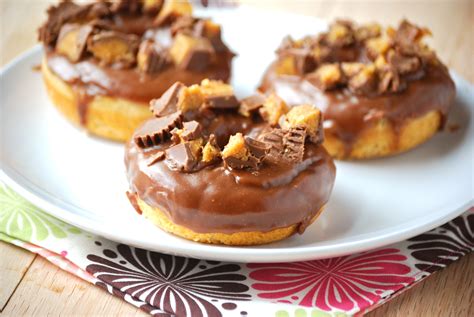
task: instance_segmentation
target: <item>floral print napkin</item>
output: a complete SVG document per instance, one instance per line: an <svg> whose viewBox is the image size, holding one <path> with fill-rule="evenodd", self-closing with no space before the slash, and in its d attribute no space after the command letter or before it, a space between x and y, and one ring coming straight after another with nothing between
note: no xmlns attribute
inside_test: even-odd
<svg viewBox="0 0 474 317"><path fill-rule="evenodd" d="M238 316L313 317L359 315L367 312L384 303L438 270L474 250L474 208L471 208L462 215L440 227L412 239L374 250L336 258L290 263L253 263L243 264L208 261L163 254L116 243L83 231L50 216L34 206L7 187L0 183L0 239L36 253L63 269L156 316Z"/></svg>

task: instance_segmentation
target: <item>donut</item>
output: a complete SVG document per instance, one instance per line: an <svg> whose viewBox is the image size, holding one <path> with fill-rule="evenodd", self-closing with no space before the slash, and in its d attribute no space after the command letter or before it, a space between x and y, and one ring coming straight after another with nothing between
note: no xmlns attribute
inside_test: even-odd
<svg viewBox="0 0 474 317"><path fill-rule="evenodd" d="M206 78L228 81L231 75L231 63L234 55L221 39L221 27L210 20L193 17L191 5L185 1L168 1L163 4L160 0L140 1L121 0L112 2L101 1L93 3L79 5L69 1L65 1L49 8L47 20L39 30L39 39L44 45L44 55L41 66L43 78L48 94L53 103L66 118L92 134L117 141L126 142L131 136L136 127L151 116L148 107L150 100L157 98L174 83L178 81L188 85L199 83Z"/></svg>
<svg viewBox="0 0 474 317"><path fill-rule="evenodd" d="M291 105L305 103L314 104L324 112L325 147L335 159L365 159L388 156L407 151L426 141L443 128L445 122L455 96L455 87L448 70L441 62L436 55L423 41L424 36L432 34L428 29L419 27L405 20L401 22L397 29L390 27L384 29L378 24L357 25L351 21L337 20L330 26L328 31L317 36L308 36L298 40L286 37L276 52L278 57L266 70L259 88L264 93L274 92Z"/></svg>
<svg viewBox="0 0 474 317"><path fill-rule="evenodd" d="M322 146L323 136L321 112L312 105L299 105L290 109L282 99L275 95L266 96L257 94L238 101L231 86L222 82L206 79L199 84L188 86L177 82L158 99L151 101L154 118L148 120L137 129L125 148L125 159L126 173L130 188L127 194L137 212L165 231L189 240L205 243L232 245L256 245L284 239L297 232L302 233L319 215L328 201L335 181L335 166L332 158Z"/></svg>

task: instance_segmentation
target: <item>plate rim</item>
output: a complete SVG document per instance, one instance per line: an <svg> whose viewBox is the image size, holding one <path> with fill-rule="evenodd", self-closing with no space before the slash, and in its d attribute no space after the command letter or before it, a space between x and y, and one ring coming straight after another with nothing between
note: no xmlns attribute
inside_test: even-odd
<svg viewBox="0 0 474 317"><path fill-rule="evenodd" d="M185 245L175 246L161 245L140 239L125 237L113 232L101 229L100 225L72 211L75 209L90 214L87 210L66 202L59 203L49 199L55 198L31 182L19 172L8 166L0 158L0 179L8 186L35 206L57 218L80 228L85 231L93 233L114 241L131 245L137 247L170 254L225 261L242 262L242 255L245 254L249 262L285 262L311 260L351 254L381 247L407 239L432 229L443 224L461 214L474 206L474 198L472 197L467 201L461 203L455 208L446 208L439 210L435 213L436 217L423 217L424 222L415 224L411 221L400 224L392 228L390 233L384 229L354 236L355 241L348 241L338 242L337 238L331 245L321 246L288 247L276 248L258 248L206 245L194 242ZM38 44L25 51L1 68L0 73L0 81L15 66L33 55L41 53L42 45ZM454 76L474 89L474 85L462 77L451 71Z"/></svg>

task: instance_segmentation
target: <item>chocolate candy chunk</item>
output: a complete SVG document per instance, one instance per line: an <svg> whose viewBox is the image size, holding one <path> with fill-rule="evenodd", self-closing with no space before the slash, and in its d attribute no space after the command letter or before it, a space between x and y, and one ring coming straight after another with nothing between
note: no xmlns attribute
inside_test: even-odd
<svg viewBox="0 0 474 317"><path fill-rule="evenodd" d="M209 96L205 98L205 106L209 108L218 109L231 109L236 108L240 105L237 99L234 95L230 96Z"/></svg>
<svg viewBox="0 0 474 317"><path fill-rule="evenodd" d="M289 56L292 58L294 70L295 70L296 74L303 75L312 71L316 68L317 64L315 58L314 58L311 50L306 48L290 48L280 55L283 56Z"/></svg>
<svg viewBox="0 0 474 317"><path fill-rule="evenodd" d="M316 61L312 55L310 50L304 49L300 49L293 53L295 66L297 73L302 75L310 72L314 70L317 66Z"/></svg>
<svg viewBox="0 0 474 317"><path fill-rule="evenodd" d="M190 121L188 122L184 122L183 125L183 131L180 135L181 138L186 141L194 140L198 138L202 137L202 127L199 122L195 121Z"/></svg>
<svg viewBox="0 0 474 317"><path fill-rule="evenodd" d="M181 112L176 112L166 116L153 119L146 122L138 131L134 138L135 143L141 148L145 148L154 146L164 142L171 137L170 131L177 127L178 128L182 128L182 121L183 117Z"/></svg>
<svg viewBox="0 0 474 317"><path fill-rule="evenodd" d="M243 137L241 133L236 134L231 136L228 143L222 152L222 157L226 165L234 169L245 169L256 170L260 165L263 159L270 149L270 146L264 143L249 137Z"/></svg>
<svg viewBox="0 0 474 317"><path fill-rule="evenodd" d="M304 145L306 137L306 129L302 127L296 127L298 128L284 129L274 129L266 133L262 137L262 141L267 143L270 148L269 152L265 157L265 161L275 164L283 163L292 164L300 162L303 160L304 152Z"/></svg>
<svg viewBox="0 0 474 317"><path fill-rule="evenodd" d="M202 136L202 128L199 122L195 121L187 121L189 122L184 122L183 125L182 129L175 129L171 131L172 135L171 139L175 144L187 141L190 141L200 139Z"/></svg>
<svg viewBox="0 0 474 317"><path fill-rule="evenodd" d="M185 172L189 172L193 171L196 166L198 162L198 159L193 152L191 144L187 143L180 143L171 147L166 150L166 161L170 169Z"/></svg>
<svg viewBox="0 0 474 317"><path fill-rule="evenodd" d="M410 46L412 43L420 41L425 35L431 35L430 29L425 28L421 28L411 23L404 19L400 24L395 34L394 40L398 45L403 46Z"/></svg>
<svg viewBox="0 0 474 317"><path fill-rule="evenodd" d="M388 64L392 66L400 75L410 74L415 72L421 68L421 62L419 58L415 56L404 56L391 50L388 55Z"/></svg>
<svg viewBox="0 0 474 317"><path fill-rule="evenodd" d="M406 82L401 79L399 75L395 70L391 69L389 69L382 71L379 75L380 79L378 85L378 93L393 92L398 92L404 90L406 87Z"/></svg>
<svg viewBox="0 0 474 317"><path fill-rule="evenodd" d="M140 45L137 57L138 66L141 71L148 74L152 74L157 73L166 68L170 63L170 59L167 50L163 46L158 43L151 40L144 40Z"/></svg>
<svg viewBox="0 0 474 317"><path fill-rule="evenodd" d="M377 91L377 78L376 69L373 64L368 64L358 73L350 79L348 83L349 89L353 92L357 94L365 95L369 95Z"/></svg>
<svg viewBox="0 0 474 317"><path fill-rule="evenodd" d="M125 34L113 31L103 31L90 37L88 41L88 49L94 56L103 63L110 64L119 63L124 66L130 66L135 63L137 48L138 50L139 39L136 35L130 34Z"/></svg>
<svg viewBox="0 0 474 317"><path fill-rule="evenodd" d="M265 96L261 94L257 94L245 98L241 100L240 106L239 109L239 113L244 116L248 117L253 113L257 112L260 107L262 107L265 102Z"/></svg>
<svg viewBox="0 0 474 317"><path fill-rule="evenodd" d="M331 64L325 64L319 67L316 71L312 73L307 76L307 80L317 87L324 91L336 88L337 87L344 83L344 77L339 64L337 63L333 63Z"/></svg>
<svg viewBox="0 0 474 317"><path fill-rule="evenodd" d="M204 41L190 49L183 59L179 66L184 69L192 71L201 72L207 68L211 61L212 56L214 52L211 46L210 46Z"/></svg>
<svg viewBox="0 0 474 317"><path fill-rule="evenodd" d="M150 166L164 159L165 157L165 152L160 150L152 156L150 160L149 160L147 165Z"/></svg>
<svg viewBox="0 0 474 317"><path fill-rule="evenodd" d="M176 36L179 33L183 33L188 35L192 35L195 23L196 23L197 19L193 17L188 15L184 15L177 18L172 24L170 28L170 29L172 36Z"/></svg>
<svg viewBox="0 0 474 317"><path fill-rule="evenodd" d="M207 68L211 61L211 59L215 52L209 40L205 38L198 38L181 33L178 33L173 42L170 48L170 55L175 64L180 68L191 71L202 72Z"/></svg>
<svg viewBox="0 0 474 317"><path fill-rule="evenodd" d="M192 8L191 4L187 1L179 0L167 0L164 4L154 22L157 26L168 24L176 20L178 17L186 15L192 15Z"/></svg>
<svg viewBox="0 0 474 317"><path fill-rule="evenodd" d="M285 152L284 154L285 158L291 162L300 162L303 160L305 139L306 139L306 129L301 127L289 129L284 138Z"/></svg>
<svg viewBox="0 0 474 317"><path fill-rule="evenodd" d="M251 154L247 146L245 139L241 133L236 134L231 136L227 144L224 148L222 152L222 157L226 165L231 168L236 169L256 169L260 161L257 157Z"/></svg>
<svg viewBox="0 0 474 317"><path fill-rule="evenodd" d="M288 105L284 101L284 100L279 97L274 93L272 93L266 97L265 101L262 107L259 108L259 112L263 119L271 125L276 126L279 121L281 116L287 113L289 109Z"/></svg>
<svg viewBox="0 0 474 317"><path fill-rule="evenodd" d="M81 6L69 1L65 1L60 3L56 6L49 7L47 11L48 17L47 21L40 27L39 32L39 40L43 42L46 45L53 45L58 37L61 28L65 23L77 21L84 18L88 16L89 6Z"/></svg>
<svg viewBox="0 0 474 317"><path fill-rule="evenodd" d="M219 146L218 146L216 138L214 134L211 134L208 141L202 150L202 161L205 163L211 163L216 161L221 157L220 150Z"/></svg>
<svg viewBox="0 0 474 317"><path fill-rule="evenodd" d="M367 39L376 37L380 36L382 29L380 25L375 23L371 23L371 24L362 25L355 30L355 37L357 41L361 42L367 40Z"/></svg>
<svg viewBox="0 0 474 317"><path fill-rule="evenodd" d="M311 105L307 104L297 106L293 107L286 115L281 118L280 126L283 128L288 129L301 127L306 129L306 133L309 137L310 141L316 144L322 143L323 139L322 123L323 121L322 116L322 112L318 109Z"/></svg>
<svg viewBox="0 0 474 317"><path fill-rule="evenodd" d="M198 37L203 37L209 39L213 47L216 52L222 52L228 50L227 46L223 42L221 36L221 27L217 24L209 20L198 20L194 26L193 30L193 34Z"/></svg>
<svg viewBox="0 0 474 317"><path fill-rule="evenodd" d="M166 116L173 113L177 111L177 105L180 92L185 86L181 82L177 82L171 86L159 99L153 99L150 103L150 109L156 117Z"/></svg>
<svg viewBox="0 0 474 317"><path fill-rule="evenodd" d="M245 144L251 155L255 157L259 160L261 160L267 155L270 150L270 145L247 136L245 136L244 139L245 140Z"/></svg>
<svg viewBox="0 0 474 317"><path fill-rule="evenodd" d="M70 61L75 62L79 61L83 55L86 47L87 41L93 30L93 27L89 25L83 25L72 23L67 23L62 26L59 34L55 49L59 53L65 55Z"/></svg>
<svg viewBox="0 0 474 317"><path fill-rule="evenodd" d="M353 25L351 21L342 20L338 20L331 24L329 30L325 37L328 44L334 47L342 47L347 46L353 44L355 39L354 34Z"/></svg>
<svg viewBox="0 0 474 317"><path fill-rule="evenodd" d="M268 144L270 148L269 152L265 160L274 163L278 163L280 160L280 158L284 152L285 147L284 146L284 141L283 141L285 134L285 130L281 129L272 129L272 130L264 134L261 138L264 142Z"/></svg>
<svg viewBox="0 0 474 317"><path fill-rule="evenodd" d="M365 44L368 56L372 59L376 59L378 56L383 55L392 47L392 42L389 38L385 37L375 37L377 38L372 38L366 41Z"/></svg>
<svg viewBox="0 0 474 317"><path fill-rule="evenodd" d="M207 108L218 109L231 109L236 108L240 105L234 94L232 86L229 85L221 81L218 81L205 79L201 83L201 91L204 97L204 103Z"/></svg>

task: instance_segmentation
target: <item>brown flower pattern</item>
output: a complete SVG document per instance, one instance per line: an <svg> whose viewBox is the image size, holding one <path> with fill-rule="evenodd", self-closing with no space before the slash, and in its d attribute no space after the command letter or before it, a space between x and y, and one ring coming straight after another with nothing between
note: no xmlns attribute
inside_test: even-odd
<svg viewBox="0 0 474 317"><path fill-rule="evenodd" d="M220 307L227 309L235 309L237 305L236 301L249 300L250 296L247 292L250 287L240 282L246 280L246 276L238 273L241 269L240 265L193 259L163 254L119 244L115 250L103 249L103 256L90 254L86 257L91 263L86 268L87 272L91 273L98 279L135 299L138 299L175 316L223 316ZM215 303L219 300L224 300L219 307Z"/></svg>
<svg viewBox="0 0 474 317"><path fill-rule="evenodd" d="M420 262L414 264L416 268L427 273L432 273L445 267L452 262L474 250L474 208L472 208L470 213L464 214L445 224L431 231L408 240L410 242L415 242L408 246L408 250L412 250L411 255Z"/></svg>

